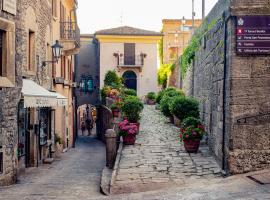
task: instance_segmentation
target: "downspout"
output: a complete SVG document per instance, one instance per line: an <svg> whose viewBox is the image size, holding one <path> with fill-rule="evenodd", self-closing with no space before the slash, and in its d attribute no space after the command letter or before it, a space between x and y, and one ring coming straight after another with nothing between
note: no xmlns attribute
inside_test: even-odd
<svg viewBox="0 0 270 200"><path fill-rule="evenodd" d="M227 34L228 28L228 22L232 17L230 14L227 18L226 16L226 12L224 12L223 15L223 19L225 24L224 31L224 64L223 83L223 119L222 144L222 170L224 175L227 176L228 174L226 160L227 155L226 148L226 108L226 101L227 91L226 93L227 84L226 82L228 77L227 74L228 67L227 64L227 42L228 32Z"/></svg>

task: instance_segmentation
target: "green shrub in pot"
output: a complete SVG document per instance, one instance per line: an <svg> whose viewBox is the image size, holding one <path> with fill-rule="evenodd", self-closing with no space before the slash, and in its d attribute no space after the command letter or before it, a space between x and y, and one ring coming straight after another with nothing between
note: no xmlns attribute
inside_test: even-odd
<svg viewBox="0 0 270 200"><path fill-rule="evenodd" d="M147 97L147 99L155 101L156 99L156 94L153 92L149 92L146 97Z"/></svg>
<svg viewBox="0 0 270 200"><path fill-rule="evenodd" d="M172 115L170 111L169 106L174 98L175 97L171 97L166 95L164 96L163 97L160 102L160 108L162 113L167 117L171 117Z"/></svg>
<svg viewBox="0 0 270 200"><path fill-rule="evenodd" d="M195 127L199 127L197 126L202 125L202 123L200 119L199 118L191 117L187 117L187 118L183 120L182 125L181 127L184 128L191 127L189 126Z"/></svg>
<svg viewBox="0 0 270 200"><path fill-rule="evenodd" d="M132 89L125 88L123 91L124 95L131 96L137 96L137 94L136 90Z"/></svg>
<svg viewBox="0 0 270 200"><path fill-rule="evenodd" d="M140 114L143 109L143 104L141 100L137 97L133 96L127 96L124 100L123 106L122 106L121 110L124 115L128 120L130 122L134 123L138 122L140 118Z"/></svg>
<svg viewBox="0 0 270 200"><path fill-rule="evenodd" d="M192 117L199 118L199 104L197 100L193 98L190 97L178 96L174 98L173 99L169 105L169 109L171 113L172 114L182 121L183 120L188 117Z"/></svg>

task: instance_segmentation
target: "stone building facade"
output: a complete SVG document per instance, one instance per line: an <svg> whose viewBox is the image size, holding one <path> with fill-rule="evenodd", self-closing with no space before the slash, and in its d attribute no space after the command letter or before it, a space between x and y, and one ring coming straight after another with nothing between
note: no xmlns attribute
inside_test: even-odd
<svg viewBox="0 0 270 200"><path fill-rule="evenodd" d="M269 69L270 55L251 55L239 56L236 52L236 34L237 16L256 15L269 15L269 1L263 0L257 2L251 0L239 1L220 0L210 13L206 19L209 24L215 22L201 40L201 45L196 54L194 63L190 67L181 85L188 95L193 96L199 100L202 113L201 117L207 128L209 135L208 141L210 148L225 171L232 174L241 173L268 168L270 167L270 141L269 98L270 100L269 86L270 76Z"/></svg>
<svg viewBox="0 0 270 200"><path fill-rule="evenodd" d="M65 106L63 102L69 98L69 108L71 114L73 99L71 91L67 97L55 92L54 82L55 72L58 68L54 64L55 59L52 48L58 39L62 39L63 50L62 55L67 57L71 54L75 54L72 50L78 51L79 46L75 46L75 40L64 41L64 35L60 38L54 35L55 31L60 34L65 31L57 32L62 27L55 17L55 5L58 5L59 1L51 0L20 0L16 1L0 1L0 10L0 55L1 59L0 64L0 186L5 185L9 185L16 182L16 176L29 167L36 167L54 156L55 146L55 126L57 117L55 111L61 107ZM77 1L64 1L73 10L72 2L77 4ZM66 61L74 71L74 59L73 57L73 63ZM10 2L9 8L2 5L3 2ZM72 81L73 74L70 69L68 76ZM70 28L77 24L66 29L69 33L74 35L74 32L70 32ZM59 28L55 30L54 23L56 21ZM73 115L68 123L72 126ZM70 87L73 84L69 81ZM70 140L72 143L72 134Z"/></svg>

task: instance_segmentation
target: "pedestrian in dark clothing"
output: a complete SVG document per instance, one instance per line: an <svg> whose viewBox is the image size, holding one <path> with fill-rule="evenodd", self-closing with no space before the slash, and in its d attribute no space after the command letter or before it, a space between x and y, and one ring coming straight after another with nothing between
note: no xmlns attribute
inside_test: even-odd
<svg viewBox="0 0 270 200"><path fill-rule="evenodd" d="M86 128L88 131L88 136L92 135L91 134L92 126L92 120L91 119L87 119L86 122Z"/></svg>
<svg viewBox="0 0 270 200"><path fill-rule="evenodd" d="M81 127L82 135L84 135L84 132L86 127L85 126L85 122L83 120L81 123Z"/></svg>

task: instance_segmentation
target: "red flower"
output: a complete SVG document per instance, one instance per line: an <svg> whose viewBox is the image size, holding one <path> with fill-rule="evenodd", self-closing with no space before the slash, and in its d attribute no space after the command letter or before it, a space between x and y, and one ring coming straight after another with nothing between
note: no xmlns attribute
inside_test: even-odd
<svg viewBox="0 0 270 200"><path fill-rule="evenodd" d="M184 135L180 134L180 138L184 137L182 136Z"/></svg>
<svg viewBox="0 0 270 200"><path fill-rule="evenodd" d="M186 135L186 138L189 138L189 135Z"/></svg>

